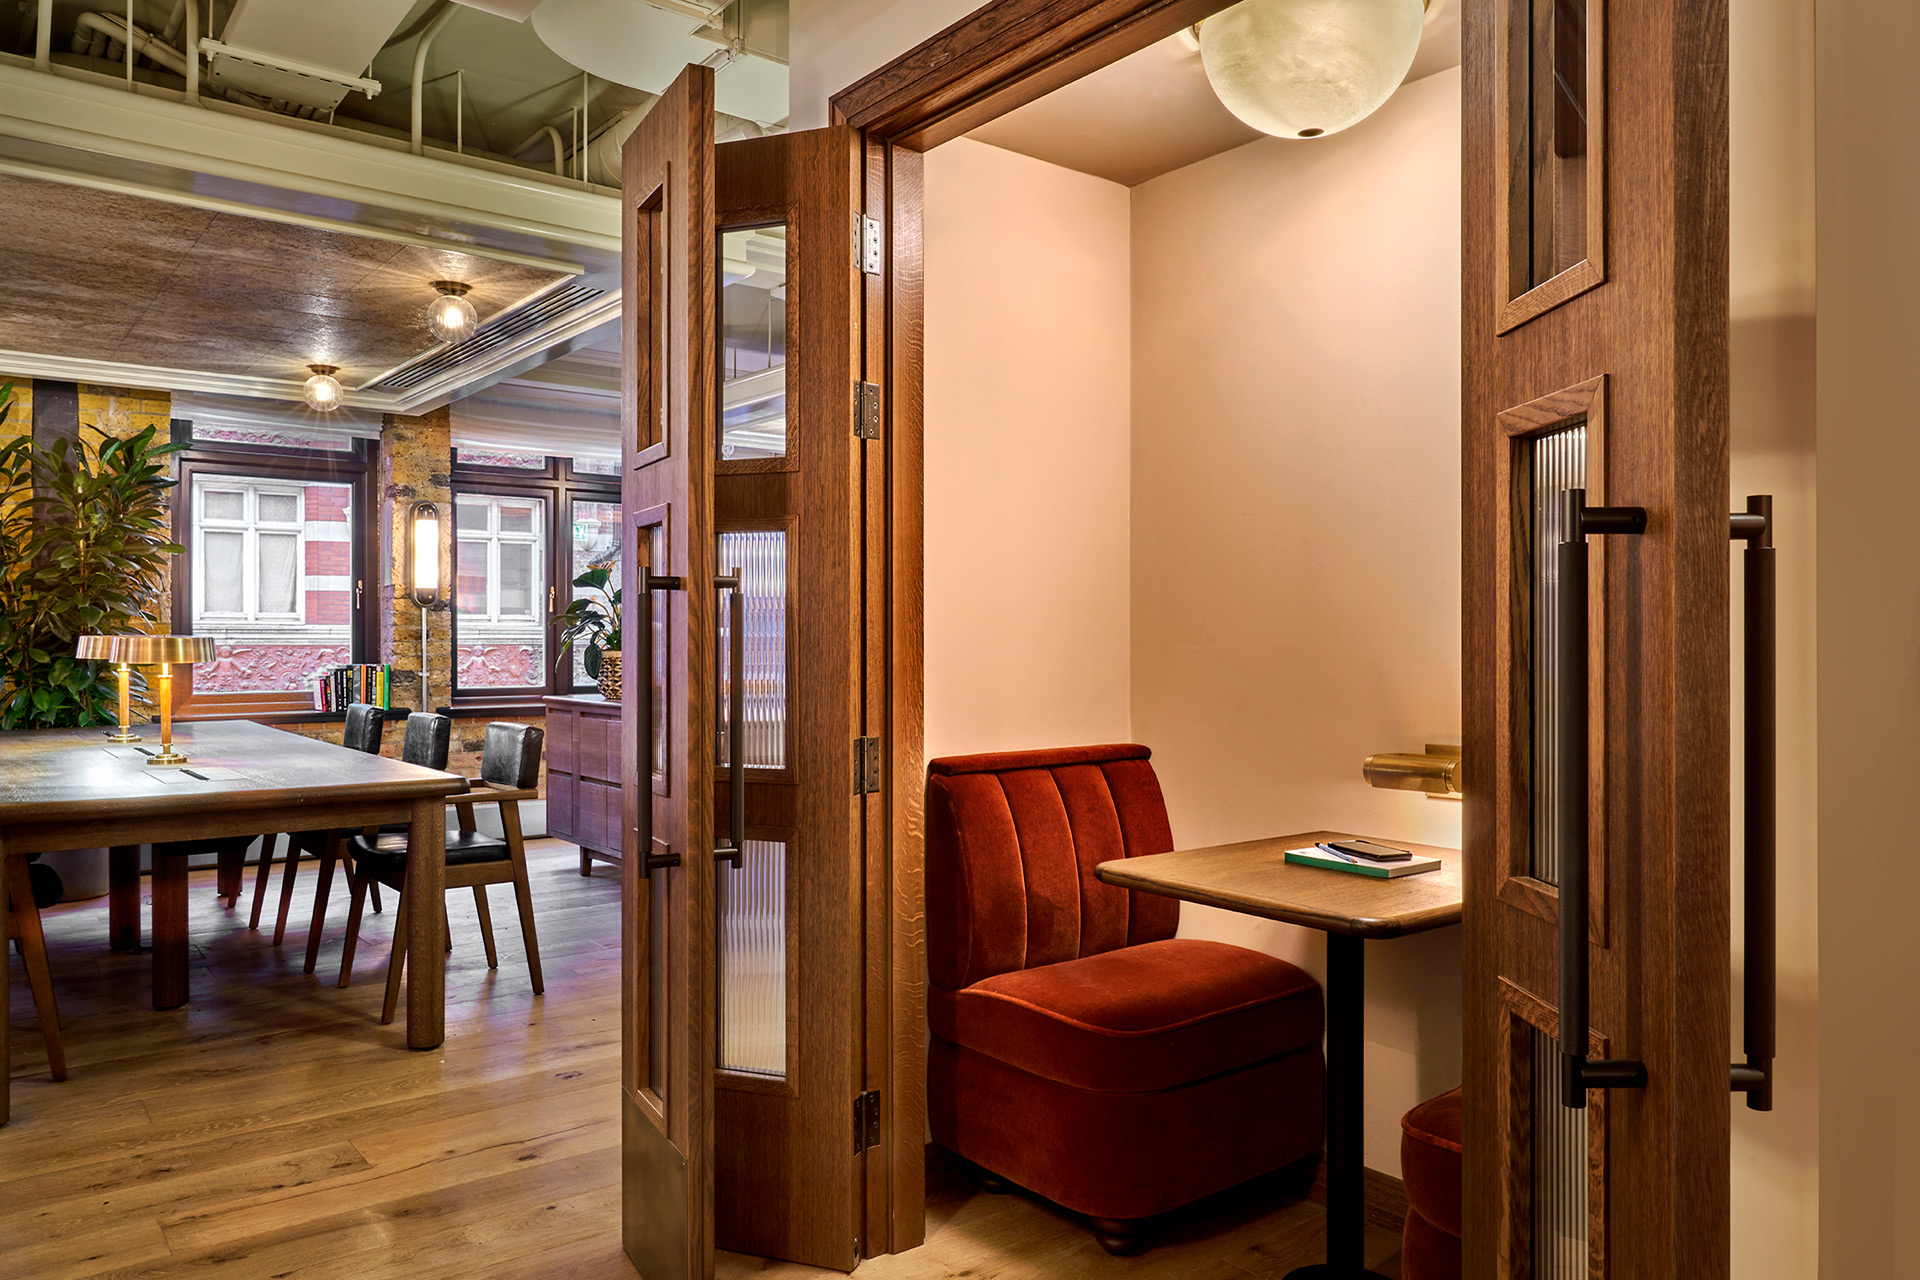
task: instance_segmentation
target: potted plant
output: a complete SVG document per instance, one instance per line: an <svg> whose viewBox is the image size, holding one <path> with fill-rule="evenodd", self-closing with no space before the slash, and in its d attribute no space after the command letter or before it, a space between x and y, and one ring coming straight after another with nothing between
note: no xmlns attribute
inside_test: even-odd
<svg viewBox="0 0 1920 1280"><path fill-rule="evenodd" d="M82 727L117 723L117 682L108 664L74 657L78 636L150 630L157 619L152 610L163 589L170 556L182 550L171 541L169 456L183 447L160 439L152 427L124 440L103 433L77 448L64 439L43 450L27 434L0 443L0 729ZM0 387L0 425L12 409L12 382ZM100 884L104 886L104 852L90 859L101 864Z"/></svg>
<svg viewBox="0 0 1920 1280"><path fill-rule="evenodd" d="M622 604L620 588L610 585L615 571L612 566L600 565L591 568L574 579L572 586L592 593L574 598L556 617L563 627L555 669L568 660L569 651L577 644L584 646L584 665L589 676L596 679L602 695L610 701L618 701L621 695Z"/></svg>

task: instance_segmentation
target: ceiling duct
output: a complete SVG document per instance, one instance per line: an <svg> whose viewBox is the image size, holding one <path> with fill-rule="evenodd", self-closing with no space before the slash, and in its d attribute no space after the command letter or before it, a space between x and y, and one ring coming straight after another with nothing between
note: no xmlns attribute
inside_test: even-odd
<svg viewBox="0 0 1920 1280"><path fill-rule="evenodd" d="M460 342L440 348L404 365L384 376L374 387L379 390L404 391L418 386L435 376L478 358L512 340L537 330L566 313L602 294L603 290L580 284L569 284L543 294L536 300L486 325L475 335Z"/></svg>
<svg viewBox="0 0 1920 1280"><path fill-rule="evenodd" d="M284 102L318 111L332 111L351 90L375 96L382 86L362 74L413 6L411 0L328 0L323 5L309 0L238 0L218 40L202 39L201 50L208 56L208 87L220 92L233 91L276 103Z"/></svg>
<svg viewBox="0 0 1920 1280"><path fill-rule="evenodd" d="M532 27L551 51L592 75L656 95L663 92L689 63L715 67L715 104L717 111L768 126L788 117L788 83L785 5L736 0L731 4L705 0L546 0L533 12Z"/></svg>

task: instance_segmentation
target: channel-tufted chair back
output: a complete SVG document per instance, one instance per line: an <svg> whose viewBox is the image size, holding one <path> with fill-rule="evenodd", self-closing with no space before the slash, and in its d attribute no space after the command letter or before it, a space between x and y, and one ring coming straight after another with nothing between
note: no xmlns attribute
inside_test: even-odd
<svg viewBox="0 0 1920 1280"><path fill-rule="evenodd" d="M1102 861L1170 851L1173 845L1164 799L1145 746L1121 744L943 758L929 762L927 868L930 973L935 984L954 991L997 974L1065 961L1174 936L1179 904L1168 897L1132 892L1097 881L1093 868Z"/></svg>

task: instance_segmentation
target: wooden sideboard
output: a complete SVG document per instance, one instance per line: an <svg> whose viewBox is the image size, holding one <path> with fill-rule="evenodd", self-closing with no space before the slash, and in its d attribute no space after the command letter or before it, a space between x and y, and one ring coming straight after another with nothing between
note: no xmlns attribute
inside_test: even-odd
<svg viewBox="0 0 1920 1280"><path fill-rule="evenodd" d="M596 694L545 697L546 712L547 804L548 834L580 846L580 874L589 876L593 859L619 865L621 844L620 739L621 706Z"/></svg>

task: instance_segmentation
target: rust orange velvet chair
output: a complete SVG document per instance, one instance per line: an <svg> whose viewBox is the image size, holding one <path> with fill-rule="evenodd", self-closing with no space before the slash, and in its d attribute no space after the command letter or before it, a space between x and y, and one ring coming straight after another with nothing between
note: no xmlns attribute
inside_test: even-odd
<svg viewBox="0 0 1920 1280"><path fill-rule="evenodd" d="M929 764L927 870L930 988L930 1121L934 1140L987 1171L1088 1217L1102 1245L1119 1254L1144 1245L1144 1220L1320 1151L1322 1130L1322 997L1312 977L1285 961L1226 943L1174 938L1178 903L1100 883L1092 873L1100 861L1169 851L1173 843L1162 794L1145 746L1116 745L938 759Z"/></svg>
<svg viewBox="0 0 1920 1280"><path fill-rule="evenodd" d="M1462 1091L1457 1088L1418 1105L1403 1116L1401 1152L1403 1177L1409 1205L1403 1233L1402 1273L1406 1280L1462 1280Z"/></svg>

